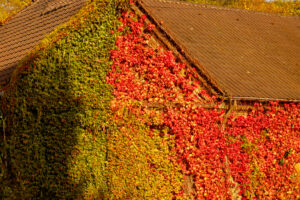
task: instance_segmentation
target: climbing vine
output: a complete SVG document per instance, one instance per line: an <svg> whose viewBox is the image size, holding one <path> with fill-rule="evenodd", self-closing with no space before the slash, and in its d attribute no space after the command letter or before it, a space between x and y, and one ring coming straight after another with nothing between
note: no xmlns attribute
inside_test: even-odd
<svg viewBox="0 0 300 200"><path fill-rule="evenodd" d="M193 70L186 67L184 63L178 62L171 52L166 51L159 47L155 49L148 45L151 31L155 27L151 24L145 24L145 16L137 17L131 12L125 12L121 19L122 25L117 29L121 33L116 42L117 49L111 50L111 57L113 61L112 69L106 80L114 87L114 98L112 107L117 113L128 107L127 113L135 116L133 121L138 121L144 124L146 132L150 137L144 136L149 141L153 133L148 130L161 130L160 136L173 138L175 143L169 146L171 160L180 166L184 176L191 176L193 180L194 197L198 199L229 199L235 197L246 199L280 199L287 198L294 199L299 198L298 185L294 166L300 162L299 150L299 131L300 125L299 104L280 104L276 102L271 102L267 105L255 104L243 117L233 113L228 117L217 107L221 103L203 91L193 74ZM123 134L134 133L137 138L140 133L132 126L131 129L123 128ZM188 194L182 191L176 194L178 198ZM151 117L144 115L152 112L156 113ZM205 105L214 105L208 110ZM119 154L127 154L128 150ZM129 102L130 106L122 102ZM134 122L126 122L127 125ZM155 121L156 117L161 120Z"/></svg>
<svg viewBox="0 0 300 200"><path fill-rule="evenodd" d="M106 136L110 121L110 102L112 98L112 87L106 83L106 76L110 69L110 49L114 48L116 35L109 32L117 28L119 14L128 8L127 2L122 0L111 1L107 0L93 0L83 7L79 13L70 20L67 24L63 25L44 39L23 61L16 69L1 101L1 107L7 123L5 135L0 134L0 142L1 154L6 152L5 165L0 164L0 199L104 199L108 192L106 174L107 169L106 156ZM2 148L2 141L6 141L7 145Z"/></svg>
<svg viewBox="0 0 300 200"><path fill-rule="evenodd" d="M299 199L299 175L294 167L300 164L300 104L271 102L264 105L257 103L248 111L242 115L225 113L219 106L223 103L203 90L195 75L195 70L188 67L174 56L172 52L150 46L151 34L155 26L145 22L146 16L137 17L133 12L118 13L127 9L127 1L96 0L89 3L74 20L62 27L40 44L38 49L27 57L14 76L1 101L2 110L6 120L6 144L1 143L1 155L5 151L5 165L1 164L0 179L4 186L0 188L0 197L4 199L27 199L52 197L62 199L230 199ZM5 135L0 132L2 142Z"/></svg>

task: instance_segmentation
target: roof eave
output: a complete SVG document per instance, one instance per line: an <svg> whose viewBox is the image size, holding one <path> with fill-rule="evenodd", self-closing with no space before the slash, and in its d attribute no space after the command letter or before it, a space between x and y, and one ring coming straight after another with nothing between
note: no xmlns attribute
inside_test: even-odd
<svg viewBox="0 0 300 200"><path fill-rule="evenodd" d="M179 54L182 58L188 65L197 70L197 75L201 76L201 78L212 90L212 94L220 96L227 96L225 91L221 89L219 85L216 80L215 80L211 77L207 71L204 66L203 66L195 59L190 55L187 49L185 49L183 45L177 40L175 36L173 36L169 30L160 23L159 19L157 19L151 15L151 11L148 9L146 7L142 2L143 1L138 0L135 7L133 4L132 9L136 12L140 12L146 15L149 22L155 25L157 29L154 29L154 33L157 38L167 49L171 50L176 51L175 55L179 56Z"/></svg>
<svg viewBox="0 0 300 200"><path fill-rule="evenodd" d="M241 102L260 102L265 103L263 102L278 101L284 103L300 103L300 99L279 99L269 98L241 96L232 96L227 92L221 88L220 84L214 79L209 74L205 67L201 65L198 60L194 59L179 41L172 34L158 19L151 15L151 10L146 7L141 0L137 0L135 6L132 6L132 9L136 12L140 12L146 15L148 20L156 26L157 30L154 30L154 33L163 44L164 42L164 46L171 50L175 50L177 52L174 54L179 54L183 59L186 62L192 67L195 67L199 76L205 81L212 91L209 91L213 94L216 95L221 99L225 101L232 101L230 100Z"/></svg>

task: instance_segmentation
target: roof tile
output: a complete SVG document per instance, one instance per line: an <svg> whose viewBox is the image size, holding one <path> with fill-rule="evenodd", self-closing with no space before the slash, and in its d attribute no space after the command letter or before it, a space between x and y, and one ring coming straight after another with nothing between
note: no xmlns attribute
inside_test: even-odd
<svg viewBox="0 0 300 200"><path fill-rule="evenodd" d="M164 23L159 26L190 56L197 60L201 64L197 66L212 78L214 83L228 96L234 98L242 98L280 100L300 100L300 17L284 16L244 10L175 1L167 0L139 0L140 4L147 13L152 18L157 22L163 21Z"/></svg>
<svg viewBox="0 0 300 200"><path fill-rule="evenodd" d="M18 63L27 54L48 34L54 30L57 26L68 21L70 17L77 13L79 9L83 6L86 0L38 0L20 12L6 24L0 28L0 83L5 81L8 79Z"/></svg>

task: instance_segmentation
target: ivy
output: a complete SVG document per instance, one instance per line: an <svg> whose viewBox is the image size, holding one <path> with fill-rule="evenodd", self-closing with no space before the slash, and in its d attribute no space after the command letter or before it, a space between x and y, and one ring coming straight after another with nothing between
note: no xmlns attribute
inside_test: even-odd
<svg viewBox="0 0 300 200"><path fill-rule="evenodd" d="M107 193L106 166L106 131L110 125L109 119L111 114L110 107L110 102L112 98L112 87L106 83L106 76L110 69L110 49L114 48L116 35L112 35L109 31L116 29L118 22L118 13L127 8L127 1L118 1L99 0L89 2L76 16L49 36L20 64L9 85L2 100L3 113L7 121L6 131L7 137L7 145L5 149L9 158L0 184L5 187L1 192L1 199L103 199Z"/></svg>
<svg viewBox="0 0 300 200"><path fill-rule="evenodd" d="M234 114L228 116L219 108L220 102L202 90L193 70L177 60L172 53L159 47L155 49L148 45L154 25L145 23L146 16L137 17L133 12L121 12L128 9L127 1L94 0L90 2L75 18L45 39L34 52L28 56L18 68L1 102L5 124L6 144L1 143L1 156L6 155L5 165L1 164L0 180L5 187L0 189L2 199L203 199L298 199L299 184L295 168L299 162L300 104L281 104L272 101L268 105L254 104L253 109L241 116ZM206 110L207 105L213 106Z"/></svg>
<svg viewBox="0 0 300 200"><path fill-rule="evenodd" d="M193 177L189 193L179 192L171 188L167 189L167 194L173 194L178 198L189 198L183 195L195 194L195 199L282 199L286 198L293 199L299 198L295 167L300 161L299 137L300 127L299 109L300 104L280 104L276 102L271 102L267 105L254 104L252 109L241 116L234 114L227 116L217 107L223 102L218 102L215 97L211 97L204 91L199 90L200 86L193 74L193 70L186 67L184 63L177 62L171 51L166 51L159 47L155 49L148 45L154 25L144 23L146 17L137 18L134 13L127 12L122 15L121 21L122 25L117 29L122 35L118 37L116 43L117 49L111 51L111 57L113 61L112 69L107 79L109 83L114 86L112 106L114 119L122 131L109 142L112 149L118 149L112 157L114 162L125 165L124 180L131 180L135 176L129 173L134 170L128 166L137 166L141 160L131 161L130 159L138 156L131 151L131 147L138 149L143 147L143 142L135 142L142 134L144 139L150 142L152 137L157 136L157 131L161 138L171 138L165 142L168 146L169 160L180 167L185 176ZM120 198L129 198L136 197L131 193L140 192L146 194L136 188L121 193L129 195ZM146 157L150 166L155 169L160 167L153 164L152 160ZM145 174L138 175L133 184ZM211 109L204 109L208 105L213 105ZM121 190L127 187L117 184ZM149 169L143 172L149 175ZM148 150L141 150L147 154ZM123 111L126 107L126 116ZM121 158L127 154L129 157Z"/></svg>

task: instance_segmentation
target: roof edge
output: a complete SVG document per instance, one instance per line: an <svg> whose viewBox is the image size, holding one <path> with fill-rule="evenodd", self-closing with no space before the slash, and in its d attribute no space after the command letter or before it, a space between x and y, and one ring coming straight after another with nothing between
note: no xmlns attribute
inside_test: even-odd
<svg viewBox="0 0 300 200"><path fill-rule="evenodd" d="M8 16L6 19L5 18L1 24L1 20L0 23L0 27L5 26L5 24L9 23L10 19L11 20L18 15L19 15L19 13L23 12L27 7L32 5L33 4L34 4L38 1L40 0L35 0L34 2L34 0L30 2L22 8L14 12L13 12L9 15Z"/></svg>
<svg viewBox="0 0 300 200"><path fill-rule="evenodd" d="M209 74L205 67L190 55L189 51L177 40L175 38L172 34L167 28L162 26L162 22L161 24L158 19L157 19L151 15L151 11L148 10L141 0L137 0L136 2L136 6L142 13L146 15L149 21L155 25L158 31L162 36L164 38L158 38L165 46L170 49L169 45L166 44L165 40L166 40L173 46L172 50L176 50L178 54L180 54L189 65L197 70L197 75L201 76L201 79L204 79L208 84L215 92L217 94L220 96L228 96L224 90L220 87L216 80L213 79ZM161 37L158 35L156 33L157 37ZM134 7L132 9L136 11Z"/></svg>
<svg viewBox="0 0 300 200"><path fill-rule="evenodd" d="M240 102L250 102L257 101L263 103L273 101L278 101L284 103L300 103L300 99L281 99L267 98L244 96L246 97L238 96L232 96L227 92L221 88L219 83L211 77L205 67L197 60L192 57L189 52L172 34L158 19L151 15L151 11L145 6L142 0L137 0L135 5L137 8L132 7L135 12L137 9L144 14L145 14L151 23L155 24L156 28L163 38L158 38L168 49L173 50L175 49L177 53L181 55L184 59L191 67L195 67L197 71L197 75L204 79L208 84L216 93L219 97L221 99L228 101L232 100ZM252 12L265 15L293 18L300 18L299 16L294 16L282 15L270 13L265 13L257 11L239 9L237 8L230 8L219 6L199 4L201 7L208 7L227 10L239 10L243 12ZM196 4L189 2L181 2L173 2L171 3L192 4ZM164 40L166 40L174 47L170 49ZM166 0L156 0L163 2L170 2L172 1Z"/></svg>
<svg viewBox="0 0 300 200"><path fill-rule="evenodd" d="M276 16L286 18L300 18L300 16L294 15L288 15L277 13L260 11L247 9L231 7L224 6L218 5L206 4L193 2L176 0L153 0L155 1L167 3L179 4L183 5L187 5L197 7L213 9L227 11L237 11L247 13L253 13L261 15L270 16ZM138 1L143 1L141 0L135 0Z"/></svg>
<svg viewBox="0 0 300 200"><path fill-rule="evenodd" d="M231 97L227 99L230 99L238 101L247 101L252 102L250 101L266 102L275 101L273 102L279 101L283 103L300 103L300 99L282 99L266 98L250 97Z"/></svg>

